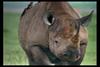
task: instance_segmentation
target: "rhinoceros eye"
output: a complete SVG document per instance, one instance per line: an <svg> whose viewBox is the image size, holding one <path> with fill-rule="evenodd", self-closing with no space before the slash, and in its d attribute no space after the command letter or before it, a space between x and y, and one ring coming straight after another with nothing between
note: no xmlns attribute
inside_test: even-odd
<svg viewBox="0 0 100 67"><path fill-rule="evenodd" d="M47 25L51 25L54 21L55 20L54 16L50 13L48 13L44 15L44 21Z"/></svg>

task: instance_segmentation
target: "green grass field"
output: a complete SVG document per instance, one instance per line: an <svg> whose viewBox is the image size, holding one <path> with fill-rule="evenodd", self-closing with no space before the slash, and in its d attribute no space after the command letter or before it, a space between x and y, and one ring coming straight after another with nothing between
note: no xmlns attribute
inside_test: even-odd
<svg viewBox="0 0 100 67"><path fill-rule="evenodd" d="M28 65L28 61L26 56L23 50L20 45L19 41L18 40L18 27L20 14L14 13L4 13L3 16L3 35L4 33L3 38L3 65ZM96 48L97 50L96 43L96 16L94 13L92 20L92 21L88 27L89 33L89 41L85 56L85 57L81 65L96 65L96 59L97 61L96 57L97 59L96 54Z"/></svg>

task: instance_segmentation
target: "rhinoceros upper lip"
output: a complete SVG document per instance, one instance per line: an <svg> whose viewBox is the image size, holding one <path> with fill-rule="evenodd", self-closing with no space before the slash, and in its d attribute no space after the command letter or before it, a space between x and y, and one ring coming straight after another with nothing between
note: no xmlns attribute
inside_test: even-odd
<svg viewBox="0 0 100 67"><path fill-rule="evenodd" d="M67 60L71 58L65 57L67 59L62 59L63 56L62 55L58 56L61 57L59 59L63 62L67 62L68 65L80 65L82 60L82 54L80 52L80 55L75 59L69 60Z"/></svg>
<svg viewBox="0 0 100 67"><path fill-rule="evenodd" d="M82 61L83 57L81 53L79 57L78 55L78 59L77 57L74 61L67 61L67 63L69 63L71 65L80 65Z"/></svg>
<svg viewBox="0 0 100 67"><path fill-rule="evenodd" d="M65 57L63 61L74 62L78 62L76 61L80 60L81 56L76 57L78 58L70 58L72 57L68 58L70 57Z"/></svg>

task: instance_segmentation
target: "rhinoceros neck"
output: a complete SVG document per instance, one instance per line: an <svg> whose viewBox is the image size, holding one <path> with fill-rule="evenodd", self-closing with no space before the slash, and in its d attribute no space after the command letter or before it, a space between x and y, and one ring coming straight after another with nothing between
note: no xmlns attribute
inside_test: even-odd
<svg viewBox="0 0 100 67"><path fill-rule="evenodd" d="M48 47L46 47L39 45L35 45L31 47L33 47L36 46L40 48L48 57L51 62L54 63L58 64L61 63L61 60L54 55L50 50Z"/></svg>

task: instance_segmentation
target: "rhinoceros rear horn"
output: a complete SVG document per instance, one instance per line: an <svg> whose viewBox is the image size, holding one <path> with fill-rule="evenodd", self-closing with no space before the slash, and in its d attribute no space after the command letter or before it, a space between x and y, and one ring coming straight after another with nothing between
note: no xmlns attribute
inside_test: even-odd
<svg viewBox="0 0 100 67"><path fill-rule="evenodd" d="M79 19L77 20L80 21L80 25L84 26L88 26L89 22L91 21L92 15L94 11L93 9L90 14Z"/></svg>

